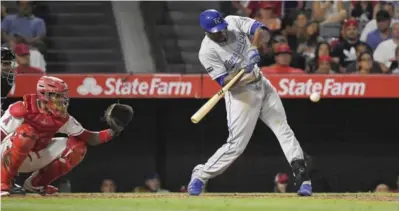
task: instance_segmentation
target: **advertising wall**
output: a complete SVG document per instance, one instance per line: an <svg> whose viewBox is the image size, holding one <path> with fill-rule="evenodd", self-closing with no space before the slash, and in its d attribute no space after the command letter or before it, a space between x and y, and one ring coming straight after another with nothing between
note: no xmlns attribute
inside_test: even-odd
<svg viewBox="0 0 399 211"><path fill-rule="evenodd" d="M79 74L56 75L65 80L70 87L70 96L74 98L209 98L215 94L221 87L208 76L203 74L188 75L174 74L97 74L91 75ZM286 98L306 98L313 92L320 92L322 97L333 98L399 98L399 76L391 75L368 75L364 76L356 75L317 75L300 74L296 75L268 75L267 77L276 88L281 97ZM12 96L20 96L30 90L35 89L37 79L41 76L25 74L17 77L16 88Z"/></svg>
<svg viewBox="0 0 399 211"><path fill-rule="evenodd" d="M192 124L189 117L205 103L207 98L218 90L218 86L208 78L202 75L58 75L67 81L72 98L69 112L88 129L93 130L103 129L106 125L100 120L108 105L117 101L131 105L135 111L135 116L131 125L117 138L109 143L95 147L90 147L85 160L72 172L65 177L71 180L73 192L89 192L98 191L102 179L111 178L115 180L119 191L127 192L132 191L134 187L142 184L145 176L154 172L158 172L166 189L178 191L182 185L187 185L193 166L203 163L226 141L227 133L225 106L223 99L199 124ZM399 76L318 76L286 75L268 77L276 87L283 99L289 122L303 148L313 159L313 184L316 192L349 192L368 191L374 188L377 183L384 182L393 187L399 174L399 140L398 129L399 111ZM255 132L244 154L222 175L209 182L208 192L269 192L273 190L273 178L279 172L291 173L290 168L273 133L263 123L258 122ZM17 78L17 86L13 98L35 90L35 82L38 76L22 75ZM317 103L313 103L306 99L311 89L318 89L326 98Z"/></svg>

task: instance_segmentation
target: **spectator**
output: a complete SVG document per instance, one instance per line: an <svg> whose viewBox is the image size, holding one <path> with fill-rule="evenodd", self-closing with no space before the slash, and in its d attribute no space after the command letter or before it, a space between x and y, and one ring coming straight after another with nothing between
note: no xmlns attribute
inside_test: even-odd
<svg viewBox="0 0 399 211"><path fill-rule="evenodd" d="M384 66L381 67L385 68L389 68L391 65L392 61L396 60L395 59L395 50L397 47L399 43L399 22L395 23L392 27L392 38L384 41L379 44L375 50L374 55L373 55L375 60Z"/></svg>
<svg viewBox="0 0 399 211"><path fill-rule="evenodd" d="M390 192L389 190L389 186L388 186L385 184L381 184L377 185L377 186L375 190L375 192L386 193Z"/></svg>
<svg viewBox="0 0 399 211"><path fill-rule="evenodd" d="M285 16L282 20L280 30L277 34L281 34L282 35L286 38L291 49L293 49L294 52L296 52L297 46L298 45L297 32L298 27L296 25L295 27L294 21L296 22L293 18L292 16Z"/></svg>
<svg viewBox="0 0 399 211"><path fill-rule="evenodd" d="M23 37L30 45L35 45L42 44L43 39L46 35L46 27L44 22L41 18L35 17L32 13L32 2L28 1L18 1L17 3L19 7L19 11L18 14L7 15L2 22L2 35L7 42L15 35L19 35Z"/></svg>
<svg viewBox="0 0 399 211"><path fill-rule="evenodd" d="M280 34L274 34L272 38L270 44L272 45L266 50L265 50L261 56L261 60L258 64L259 67L269 66L274 64L275 62L274 52L279 44L288 44L287 38ZM292 61L290 65L292 67L301 69L305 69L305 59L304 57L299 55L295 52L291 54L292 58Z"/></svg>
<svg viewBox="0 0 399 211"><path fill-rule="evenodd" d="M291 66L290 66L292 59L292 52L288 44L287 43L277 44L274 54L275 60L275 64L271 66L262 68L262 72L271 74L272 73L284 74L287 73L304 73L304 71L300 69L295 68Z"/></svg>
<svg viewBox="0 0 399 211"><path fill-rule="evenodd" d="M377 29L377 23L376 19L374 19L372 20L366 24L366 25L363 29L361 35L360 40L364 42L367 40L367 37L369 33ZM387 2L381 8L381 9L386 11L389 13L390 17L394 17L394 8L392 4L393 3ZM399 20L395 19L392 19L391 22L391 28L394 23L399 22ZM378 10L379 11L374 11L376 12L380 11ZM379 2L378 6L380 4Z"/></svg>
<svg viewBox="0 0 399 211"><path fill-rule="evenodd" d="M30 54L29 47L25 44L21 43L16 45L15 46L14 50L16 58L16 61L18 65L16 71L18 73L41 73L45 72L43 70L36 67L32 67L30 64Z"/></svg>
<svg viewBox="0 0 399 211"><path fill-rule="evenodd" d="M359 42L356 46L356 58L358 58L360 54L361 53L366 51L373 52L372 48L366 43L363 42Z"/></svg>
<svg viewBox="0 0 399 211"><path fill-rule="evenodd" d="M3 5L1 5L1 21L6 17L8 13L7 14L7 10L5 6Z"/></svg>
<svg viewBox="0 0 399 211"><path fill-rule="evenodd" d="M374 50L375 50L379 43L386 40L391 38L391 31L390 27L391 23L391 18L388 12L384 10L380 10L377 14L376 20L377 24L377 29L371 32L367 35L366 43Z"/></svg>
<svg viewBox="0 0 399 211"><path fill-rule="evenodd" d="M372 52L367 50L360 52L357 57L357 61L350 64L347 68L347 73L369 74L371 73L374 74L379 74L383 73L383 72L379 64L373 60Z"/></svg>
<svg viewBox="0 0 399 211"><path fill-rule="evenodd" d="M161 183L158 175L157 174L153 174L146 177L145 181L145 185L141 187L138 187L134 189L134 192L138 193L147 192L153 192L151 193L160 192L168 192L170 191L161 188Z"/></svg>
<svg viewBox="0 0 399 211"><path fill-rule="evenodd" d="M301 11L296 15L295 24L297 31L296 36L297 34L297 40L298 38L299 42L302 42L306 41L306 27L308 24L308 19L305 12Z"/></svg>
<svg viewBox="0 0 399 211"><path fill-rule="evenodd" d="M306 29L306 41L298 45L297 53L305 57L307 62L311 61L315 56L315 52L317 45L317 43L323 41L323 40L319 35L319 24L316 22L312 21L307 24Z"/></svg>
<svg viewBox="0 0 399 211"><path fill-rule="evenodd" d="M365 26L369 21L373 19L373 11L374 7L376 4L376 2L368 1L352 1L351 7L350 12L351 10L351 16L356 18L359 22L361 26Z"/></svg>
<svg viewBox="0 0 399 211"><path fill-rule="evenodd" d="M232 1L232 5L237 11L237 15L239 15L251 17L251 15L256 8L257 4L257 2L255 1Z"/></svg>
<svg viewBox="0 0 399 211"><path fill-rule="evenodd" d="M33 67L43 70L41 71L44 72L46 71L46 63L43 56L36 48L32 47L29 48L30 66ZM27 43L25 39L17 35L16 35L12 37L9 42L10 49L15 50L15 46L18 44L23 44L27 45Z"/></svg>
<svg viewBox="0 0 399 211"><path fill-rule="evenodd" d="M115 193L116 191L116 186L115 182L111 179L104 179L102 182L100 189L101 192L104 193Z"/></svg>
<svg viewBox="0 0 399 211"><path fill-rule="evenodd" d="M237 14L247 16L252 18L255 16L256 12L260 7L260 4L265 3L265 2L273 5L274 11L278 17L282 16L282 1L254 1L248 0L250 1L232 1L232 6L237 9ZM300 6L299 3L298 6Z"/></svg>
<svg viewBox="0 0 399 211"><path fill-rule="evenodd" d="M335 73L331 68L332 59L331 58L329 55L321 55L323 56L319 56L317 60L316 71L313 73L318 74L333 74Z"/></svg>
<svg viewBox="0 0 399 211"><path fill-rule="evenodd" d="M331 59L331 48L328 42L324 41L317 43L317 45L315 51L315 55L314 59L313 59L307 63L306 72L311 72L311 73L315 72L318 68L317 69L317 64L320 56L329 56ZM330 65L331 67L334 72L338 72L339 71L339 67L337 63L332 61L331 60Z"/></svg>
<svg viewBox="0 0 399 211"><path fill-rule="evenodd" d="M186 186L184 185L182 185L179 190L179 191L183 193L187 193L188 191Z"/></svg>
<svg viewBox="0 0 399 211"><path fill-rule="evenodd" d="M73 192L71 190L71 183L70 181L66 179L62 179L58 186L60 194L61 193L69 193Z"/></svg>
<svg viewBox="0 0 399 211"><path fill-rule="evenodd" d="M396 46L395 55L395 59L396 57L395 61L393 61L390 67L390 69L391 73L395 74L399 74L399 45L397 48ZM399 181L399 176L398 178L398 183ZM398 189L399 187L399 182L398 184Z"/></svg>
<svg viewBox="0 0 399 211"><path fill-rule="evenodd" d="M282 3L283 8L282 9L282 15L280 16L284 17L287 16L292 13L296 14L296 11L301 10L305 7L305 4L306 2L300 0L298 1L280 1L284 3Z"/></svg>
<svg viewBox="0 0 399 211"><path fill-rule="evenodd" d="M279 193L285 193L287 192L287 188L289 180L289 178L287 174L283 173L278 173L275 178L275 183L274 192Z"/></svg>
<svg viewBox="0 0 399 211"><path fill-rule="evenodd" d="M365 52L369 52L370 55L372 51L372 50L370 46L369 46L365 43L359 43L356 47L356 58L357 58L356 62L352 62L352 63L348 65L347 69L347 73L357 73L358 71L359 65L360 63L358 62L362 60L361 55L361 54ZM379 63L373 60L372 63L372 68L371 73L378 74L380 74L386 72L388 72L381 69L381 65L379 65ZM364 59L373 58L366 55L364 55L365 58L362 59Z"/></svg>
<svg viewBox="0 0 399 211"><path fill-rule="evenodd" d="M259 5L259 7L256 12L255 19L262 23L272 31L275 31L280 29L281 25L281 21L280 19L276 17L276 15L274 11L275 9L273 4L269 2L260 2Z"/></svg>
<svg viewBox="0 0 399 211"><path fill-rule="evenodd" d="M338 61L338 62L340 66L340 72L345 72L345 68L351 63L355 61L356 61L356 47L360 42L358 36L359 35L358 28L358 23L356 19L352 18L350 18L344 22L344 33L345 37L343 42L341 42L336 46L334 48L332 52L332 54L333 60Z"/></svg>
<svg viewBox="0 0 399 211"><path fill-rule="evenodd" d="M342 1L314 1L313 4L313 11L312 9L314 21L315 20L323 23L320 24L333 23L338 23L345 19L347 17L347 13L345 9Z"/></svg>
<svg viewBox="0 0 399 211"><path fill-rule="evenodd" d="M345 41L346 37L345 32L346 34L344 24L341 24L340 29L340 33L338 38L334 38L330 40L330 45L332 49L333 49L341 43Z"/></svg>
<svg viewBox="0 0 399 211"><path fill-rule="evenodd" d="M3 21L3 20L7 15L7 10L5 6L3 5L1 5L1 21ZM3 35L1 38L1 44L2 44L7 41L3 38L5 37Z"/></svg>

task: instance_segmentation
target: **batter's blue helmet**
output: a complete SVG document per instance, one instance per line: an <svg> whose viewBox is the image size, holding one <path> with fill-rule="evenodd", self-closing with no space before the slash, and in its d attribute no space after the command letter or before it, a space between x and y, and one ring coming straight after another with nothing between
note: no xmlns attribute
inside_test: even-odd
<svg viewBox="0 0 399 211"><path fill-rule="evenodd" d="M206 10L200 14L200 25L204 30L208 32L213 33L219 32L227 28L228 23L226 22L222 16L219 11L212 9L208 9L210 10Z"/></svg>

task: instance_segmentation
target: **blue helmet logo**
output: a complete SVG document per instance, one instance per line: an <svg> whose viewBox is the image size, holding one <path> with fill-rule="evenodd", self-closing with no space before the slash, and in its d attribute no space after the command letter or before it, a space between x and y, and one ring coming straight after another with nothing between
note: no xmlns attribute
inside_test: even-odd
<svg viewBox="0 0 399 211"><path fill-rule="evenodd" d="M213 33L219 32L226 29L228 24L227 23L222 16L219 11L211 9L205 11L200 14L200 25L204 30L208 32Z"/></svg>

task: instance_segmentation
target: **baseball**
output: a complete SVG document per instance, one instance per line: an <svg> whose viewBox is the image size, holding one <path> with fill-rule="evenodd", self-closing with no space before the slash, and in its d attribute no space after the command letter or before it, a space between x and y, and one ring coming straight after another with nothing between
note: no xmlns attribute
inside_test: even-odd
<svg viewBox="0 0 399 211"><path fill-rule="evenodd" d="M313 102L318 102L320 99L320 94L316 92L313 92L310 96L310 100Z"/></svg>

